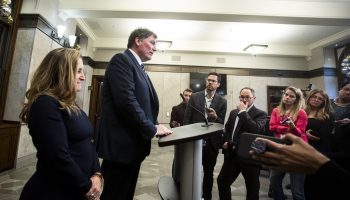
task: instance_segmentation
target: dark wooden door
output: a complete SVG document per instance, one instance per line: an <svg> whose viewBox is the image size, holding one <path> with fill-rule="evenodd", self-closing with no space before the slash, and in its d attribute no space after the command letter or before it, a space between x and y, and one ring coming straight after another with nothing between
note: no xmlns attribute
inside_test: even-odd
<svg viewBox="0 0 350 200"><path fill-rule="evenodd" d="M270 116L273 109L274 108L279 105L284 89L288 86L267 86L267 93L268 111L268 115Z"/></svg>
<svg viewBox="0 0 350 200"><path fill-rule="evenodd" d="M96 135L97 129L97 125L100 119L101 108L102 102L102 92L103 82L104 76L97 75L93 75L92 78L92 89L91 93L90 100L89 117L94 128L94 134L92 139L94 140Z"/></svg>
<svg viewBox="0 0 350 200"><path fill-rule="evenodd" d="M22 4L22 0L13 0L10 5L12 9L11 15L14 21L9 20L5 17L0 16L0 172L5 170L14 168L16 164L18 141L19 143L20 122L11 122L3 120L3 118L5 107L6 96L8 92L8 85L11 69L12 60L15 46L18 27L19 22L18 17Z"/></svg>
<svg viewBox="0 0 350 200"><path fill-rule="evenodd" d="M9 122L7 123L0 123L0 172L10 169L14 168L16 163L17 150L18 142L19 138L20 124L15 122Z"/></svg>

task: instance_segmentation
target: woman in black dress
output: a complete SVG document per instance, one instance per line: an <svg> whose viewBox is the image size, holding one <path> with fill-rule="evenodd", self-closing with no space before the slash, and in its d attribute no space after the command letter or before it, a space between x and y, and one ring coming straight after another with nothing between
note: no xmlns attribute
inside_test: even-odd
<svg viewBox="0 0 350 200"><path fill-rule="evenodd" d="M26 94L27 101L24 106L20 115L21 120L28 125L30 135L37 150L37 166L35 172L25 185L21 194L20 199L27 200L48 200L73 200L88 199L92 200L99 199L103 179L100 172L100 167L95 148L91 141L93 129L86 114L79 108L75 102L77 92L81 90L82 83L85 79L83 68L83 63L79 51L73 49L63 48L59 48L48 53L34 74L30 87Z"/></svg>
<svg viewBox="0 0 350 200"><path fill-rule="evenodd" d="M333 128L334 115L332 111L332 108L330 104L330 100L328 96L325 91L318 89L313 89L309 94L306 99L306 105L305 110L308 116L308 123L306 129L306 134L309 140L309 144L311 145L323 154L328 155L331 151L331 135Z"/></svg>
<svg viewBox="0 0 350 200"><path fill-rule="evenodd" d="M309 140L309 144L326 156L332 156L331 143L331 136L333 129L334 113L333 115L332 109L329 98L325 91L318 89L313 89L309 94L306 99L306 105L305 110L308 116L308 123L306 129L306 134ZM316 182L314 182L319 180L313 176L315 175L307 175L305 180L304 189L306 199L314 199L318 194L317 189L315 189Z"/></svg>

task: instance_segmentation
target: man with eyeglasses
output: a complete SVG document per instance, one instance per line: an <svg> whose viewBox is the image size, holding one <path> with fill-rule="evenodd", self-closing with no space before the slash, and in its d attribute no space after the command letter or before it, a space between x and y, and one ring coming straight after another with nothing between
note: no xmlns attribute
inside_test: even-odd
<svg viewBox="0 0 350 200"><path fill-rule="evenodd" d="M214 122L224 124L225 117L227 108L227 100L215 92L220 85L221 78L219 74L214 72L210 72L206 80L206 89L202 91L192 94L185 112L184 120L184 124L191 124L206 121L204 118L205 116L209 122ZM203 149L202 156L203 174L204 172L202 188L203 186L203 192L202 197L206 200L211 200L212 198L213 174L218 154L218 150L222 147L222 138L221 134L219 134L203 140Z"/></svg>
<svg viewBox="0 0 350 200"><path fill-rule="evenodd" d="M243 87L240 91L239 101L237 105L237 108L231 111L228 120L225 125L224 137L225 141L223 145L224 161L223 165L217 179L220 200L231 200L231 191L230 186L236 179L241 172L245 180L246 188L246 199L252 200L259 199L260 181L259 183L260 165L253 165L245 161L244 159L237 156L237 151L236 147L238 146L240 137L243 132L247 132L257 134L263 134L266 122L267 122L267 113L259 109L254 106L255 96L255 91L249 87Z"/></svg>

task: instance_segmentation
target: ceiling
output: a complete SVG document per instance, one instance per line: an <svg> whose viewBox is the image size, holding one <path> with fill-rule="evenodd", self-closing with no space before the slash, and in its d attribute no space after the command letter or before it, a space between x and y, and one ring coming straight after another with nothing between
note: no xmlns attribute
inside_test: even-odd
<svg viewBox="0 0 350 200"><path fill-rule="evenodd" d="M126 0L105 0L101 1L91 0L60 0L59 10L61 19L73 18L77 20L79 28L89 37L93 40L93 46L94 50L105 49L125 49L128 37L131 31L139 27L146 27L155 32L160 40L172 40L173 44L170 51L189 52L236 53L246 53L242 50L250 44L265 44L270 46L261 53L268 55L295 56L311 56L311 50L318 47L341 45L350 38L350 0L223 0Z"/></svg>

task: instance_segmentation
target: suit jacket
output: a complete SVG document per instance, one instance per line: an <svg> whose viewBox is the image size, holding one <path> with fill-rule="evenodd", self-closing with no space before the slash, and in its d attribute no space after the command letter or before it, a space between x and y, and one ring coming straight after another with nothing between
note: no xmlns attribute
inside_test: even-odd
<svg viewBox="0 0 350 200"><path fill-rule="evenodd" d="M228 119L225 125L225 131L224 135L225 141L231 141L232 135L232 133L236 119L237 115L239 119L234 136L232 141L234 145L238 145L240 137L243 132L247 132L257 134L264 134L265 127L267 120L267 113L259 109L258 109L253 105L249 110L248 112L242 112L238 114L238 109L233 110L231 111Z"/></svg>
<svg viewBox="0 0 350 200"><path fill-rule="evenodd" d="M201 122L205 122L204 116L205 110L205 93L206 92L203 91L192 94L185 112L184 121L184 125L189 124L191 124ZM227 109L227 103L226 99L219 95L220 94L215 93L214 97L211 103L210 108L212 108L215 110L218 117L215 121L210 119L208 119L208 121L213 122L224 124L224 121ZM220 149L222 146L222 135L220 134L221 135L216 135L211 137L209 141L210 144L216 149Z"/></svg>
<svg viewBox="0 0 350 200"><path fill-rule="evenodd" d="M183 124L184 116L187 105L187 104L183 102L176 106L173 106L171 114L170 125L171 128L174 128L171 123L171 122L176 121L179 123L180 123L181 126L185 124Z"/></svg>
<svg viewBox="0 0 350 200"><path fill-rule="evenodd" d="M159 104L156 92L147 74L141 68L133 54L128 49L123 53L117 54L112 58L107 67L104 78L102 98L102 107L101 118L99 124L96 142L99 156L113 162L120 162L124 163L141 162L150 152L151 139L153 138L156 132L157 117L159 110Z"/></svg>

